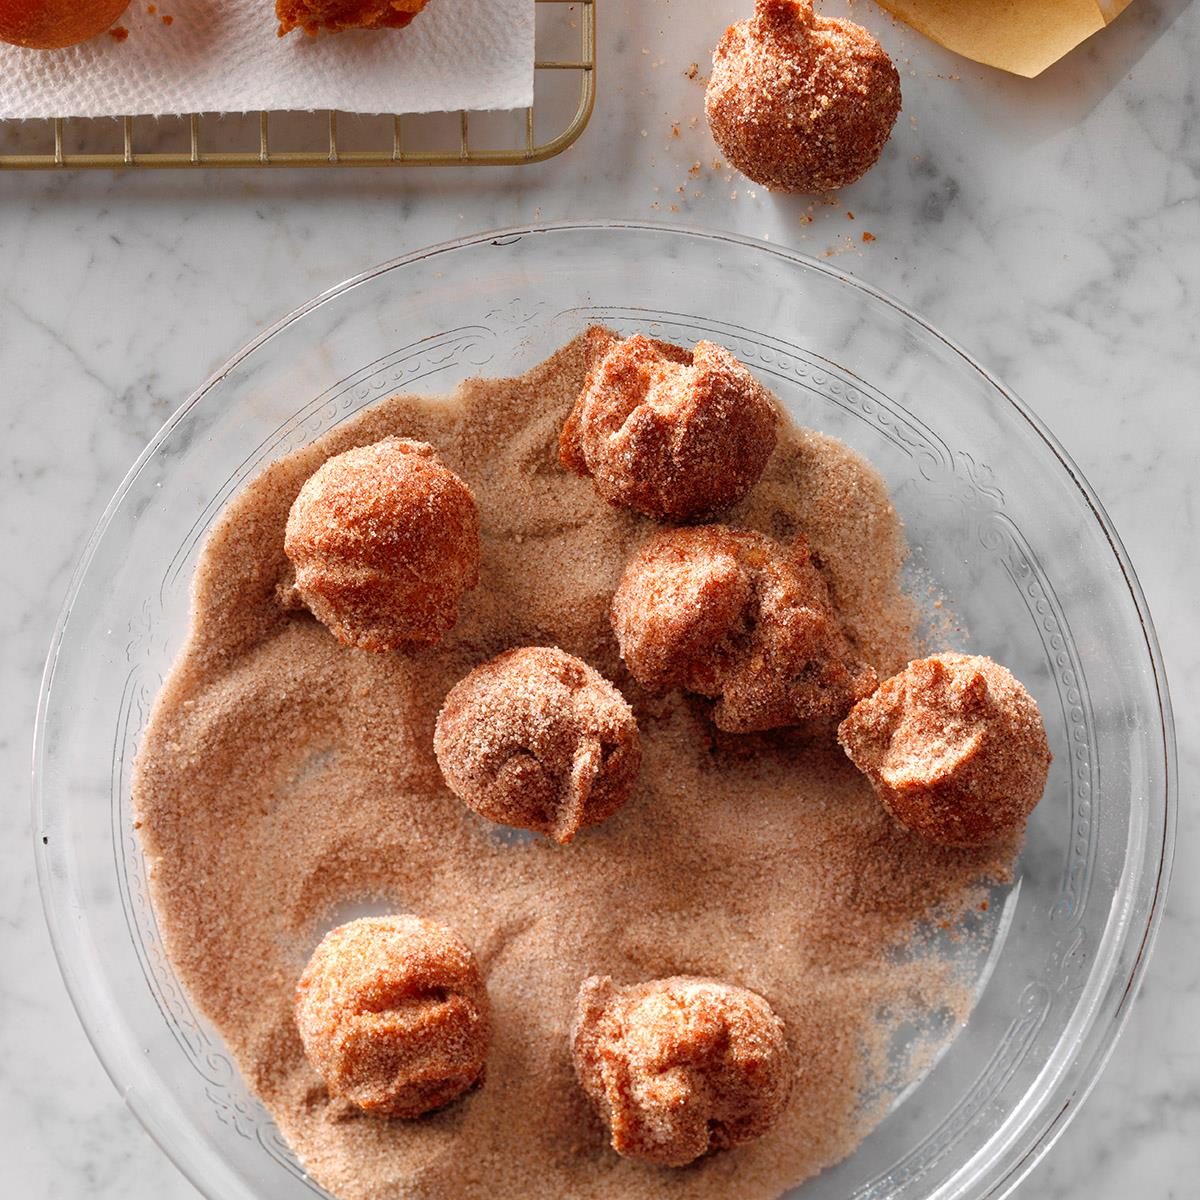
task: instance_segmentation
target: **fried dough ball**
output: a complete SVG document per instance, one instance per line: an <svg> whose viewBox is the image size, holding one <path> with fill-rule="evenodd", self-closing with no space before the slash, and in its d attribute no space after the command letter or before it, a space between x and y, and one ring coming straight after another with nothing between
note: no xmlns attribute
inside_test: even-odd
<svg viewBox="0 0 1200 1200"><path fill-rule="evenodd" d="M662 519L688 521L719 513L742 499L760 478L775 447L778 414L774 398L734 356L720 346L702 341L691 351L639 335L622 340L606 330L595 328L588 333L593 366L560 437L561 464L580 475L592 477L596 489L605 500Z"/></svg>
<svg viewBox="0 0 1200 1200"><path fill-rule="evenodd" d="M988 845L1020 830L1043 794L1051 758L1045 728L1036 702L1007 669L986 657L946 653L910 663L902 672L886 680L874 694L858 703L839 727L839 741L854 764L866 774L887 811L905 827L935 843L963 847Z"/></svg>
<svg viewBox="0 0 1200 1200"><path fill-rule="evenodd" d="M337 32L348 29L402 28L408 25L425 6L428 0L276 0L276 13L279 23L277 34L282 37L298 27L311 37L320 31Z"/></svg>
<svg viewBox="0 0 1200 1200"><path fill-rule="evenodd" d="M394 436L329 458L304 484L292 506L286 526L284 549L295 570L294 594L343 644L373 651L390 651L409 643L435 643L456 623L460 598L478 583L480 552L479 519L473 495L463 481L441 463L431 445Z"/></svg>
<svg viewBox="0 0 1200 1200"><path fill-rule="evenodd" d="M572 1050L577 1080L610 1131L612 1148L625 1157L668 1166L683 1166L714 1150L733 1148L766 1134L787 1106L794 1076L783 1023L762 997L747 989L703 978L672 977L619 988L609 977L591 977L584 982L578 995L572 1029Z"/></svg>
<svg viewBox="0 0 1200 1200"><path fill-rule="evenodd" d="M840 718L878 683L874 669L856 659L831 604L828 590L801 535L786 547L759 533L716 525L668 531L654 538L629 561L612 602L612 621L623 659L634 677L651 691L681 689L718 699L711 716L718 728L735 734Z"/></svg>
<svg viewBox="0 0 1200 1200"><path fill-rule="evenodd" d="M583 661L557 648L532 647L510 650L476 668L450 691L438 716L434 738L435 753L448 787L470 807L489 821L542 833L563 844L570 842L582 827L599 824L621 808L629 798L641 765L639 732L633 712L617 689Z"/></svg>
<svg viewBox="0 0 1200 1200"><path fill-rule="evenodd" d="M731 25L714 51L712 72L706 94L706 111L713 136L728 162L752 180L776 191L818 193L843 187L856 181L879 159L902 107L899 74L886 52L869 32L851 21L814 15L812 0L757 0L754 18Z"/></svg>
<svg viewBox="0 0 1200 1200"><path fill-rule="evenodd" d="M112 37L121 39L129 32L122 27L112 28L129 6L130 0L0 0L0 42L37 50L59 49L85 42L109 30Z"/></svg>
<svg viewBox="0 0 1200 1200"><path fill-rule="evenodd" d="M344 1098L369 1113L385 1117L414 1118L451 1102L483 1079L490 1036L490 1011L485 985L473 952L454 931L442 924L411 915L356 919L329 932L315 950L297 985L294 1016L306 1054L332 1095Z"/></svg>

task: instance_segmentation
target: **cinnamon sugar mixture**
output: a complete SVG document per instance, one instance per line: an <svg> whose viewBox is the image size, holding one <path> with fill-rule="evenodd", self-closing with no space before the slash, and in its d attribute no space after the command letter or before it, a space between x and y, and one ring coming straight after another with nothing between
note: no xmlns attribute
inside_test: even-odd
<svg viewBox="0 0 1200 1200"><path fill-rule="evenodd" d="M964 1018L970 1001L948 962L898 952L927 919L952 919L977 901L980 880L1007 876L1015 848L964 851L924 843L894 823L834 742L806 747L793 735L715 735L699 697L648 698L620 666L608 605L630 553L660 526L599 499L591 483L558 464L558 434L587 373L581 338L519 380L469 380L450 401L400 396L377 405L266 471L228 506L197 568L191 638L163 690L139 756L135 800L158 919L175 969L314 1178L344 1200L511 1198L773 1197L849 1153L887 1108L882 1085L890 1030L930 1010ZM593 974L628 983L683 974L715 978L758 991L784 1021L796 1077L786 1112L767 1137L677 1171L617 1157L573 1076L569 1030L579 984ZM482 522L481 586L463 598L459 623L439 646L383 655L345 648L310 615L280 607L287 511L305 479L330 455L392 434L429 442L474 491ZM325 930L362 911L415 913L451 925L476 952L491 999L493 1038L483 1087L418 1121L377 1119L331 1099L305 1057L292 1015L296 981ZM433 754L434 721L448 689L486 658L517 645L559 645L612 679L635 707L644 759L635 793L620 811L567 846L491 825L445 788ZM785 424L764 478L726 520L785 539L802 530L819 561L854 651L884 677L913 657L911 607L899 589L903 534L879 477L841 443Z"/></svg>

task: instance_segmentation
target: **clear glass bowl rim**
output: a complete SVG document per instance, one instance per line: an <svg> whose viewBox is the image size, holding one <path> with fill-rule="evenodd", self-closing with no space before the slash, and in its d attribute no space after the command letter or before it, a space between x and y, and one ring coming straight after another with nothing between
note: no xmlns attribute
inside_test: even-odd
<svg viewBox="0 0 1200 1200"><path fill-rule="evenodd" d="M1137 612L1159 704L1163 755L1163 789L1149 803L1158 809L1161 840L1147 839L1145 869L1153 875L1153 895L1142 925L1130 927L1125 941L1137 943L1119 1000L1110 1013L1099 1013L1051 1090L1027 1112L1012 1136L977 1173L970 1196L998 1200L1012 1192L1063 1133L1098 1080L1125 1025L1144 975L1163 914L1173 860L1178 809L1176 737L1164 662L1144 594L1125 547L1095 492L1061 443L1023 402L959 345L891 295L826 262L785 247L738 234L662 222L611 220L547 222L501 229L436 244L380 264L338 284L293 310L231 356L168 418L127 472L89 537L73 573L52 636L41 683L35 722L32 770L32 833L42 907L60 972L84 1032L115 1087L125 1095L118 1068L82 999L82 985L65 950L65 934L53 904L49 851L38 834L44 826L43 769L47 711L55 669L68 619L99 542L138 475L179 422L236 366L282 330L326 302L383 273L490 242L561 232L641 231L739 245L830 277L893 309L941 343L987 382L1044 443L1083 497L1113 554ZM203 1196L219 1199L133 1108L135 1114L159 1147Z"/></svg>

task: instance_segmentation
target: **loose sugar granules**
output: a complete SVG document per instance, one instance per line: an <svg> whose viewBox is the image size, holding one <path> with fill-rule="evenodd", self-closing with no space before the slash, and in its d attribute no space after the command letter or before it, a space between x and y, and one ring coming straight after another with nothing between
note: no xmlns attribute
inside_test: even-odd
<svg viewBox="0 0 1200 1200"><path fill-rule="evenodd" d="M927 845L893 822L835 743L805 744L794 735L715 735L701 699L647 696L622 669L609 621L609 602L630 552L661 527L604 501L557 462L558 434L587 372L580 339L518 380L468 380L450 400L398 396L374 406L257 477L224 511L196 571L192 633L160 697L139 755L134 797L157 916L174 968L315 1180L345 1200L512 1198L772 1197L848 1154L886 1110L889 1031L932 1011L964 1019L970 998L951 961L905 951L920 926L978 906L981 882L1008 876L1016 846L965 851ZM568 1027L580 981L597 974L625 983L684 974L711 977L758 991L784 1020L797 1079L783 1119L761 1140L677 1171L631 1163L615 1155L572 1074ZM282 542L289 509L304 480L330 455L393 435L428 441L474 491L482 522L481 585L463 599L459 623L437 647L381 655L343 647L310 615L281 607L276 590L288 572ZM493 1038L483 1088L417 1121L377 1119L331 1097L305 1057L292 1013L297 978L329 927L364 911L414 913L451 925L477 953L491 999ZM622 689L639 719L644 760L635 793L621 810L565 847L487 823L444 787L432 750L434 722L446 692L481 661L517 645L556 645L588 662ZM802 531L817 556L855 652L885 677L913 656L913 611L897 582L905 548L900 523L877 474L841 443L786 424L763 479L726 520L783 539Z"/></svg>

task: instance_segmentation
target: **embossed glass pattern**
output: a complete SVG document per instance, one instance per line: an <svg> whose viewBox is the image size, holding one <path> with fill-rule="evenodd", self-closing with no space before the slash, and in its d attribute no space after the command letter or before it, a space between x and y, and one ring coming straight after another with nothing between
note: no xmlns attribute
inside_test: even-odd
<svg viewBox="0 0 1200 1200"><path fill-rule="evenodd" d="M225 502L263 467L394 390L447 391L468 375L521 372L594 320L689 343L703 336L729 346L776 391L796 419L842 438L870 458L886 477L912 542L911 581L918 594L937 588L958 620L948 639L1003 660L1032 690L1044 711L1055 756L1047 797L1034 816L1014 887L999 890L977 923L982 951L948 944L980 995L970 1021L852 1157L797 1192L808 1200L1002 1196L1061 1130L1099 1071L1129 1007L1162 904L1174 822L1174 746L1164 677L1148 615L1132 570L1096 499L1062 450L1012 396L922 320L827 265L734 237L609 224L524 230L434 249L365 274L303 308L245 349L179 410L131 470L87 548L54 640L41 699L35 764L37 848L44 901L65 978L94 1046L134 1112L204 1194L226 1200L319 1196L235 1071L216 1033L189 1003L162 951L129 807L130 766L153 699L186 631L191 576L206 534Z"/></svg>

